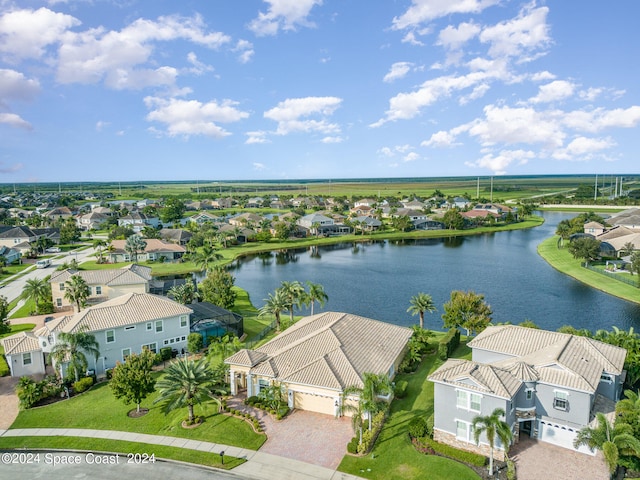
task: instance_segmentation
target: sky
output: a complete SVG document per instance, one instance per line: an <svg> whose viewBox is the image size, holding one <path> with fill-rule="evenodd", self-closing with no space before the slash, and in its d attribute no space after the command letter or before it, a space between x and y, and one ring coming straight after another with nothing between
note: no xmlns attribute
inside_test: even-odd
<svg viewBox="0 0 640 480"><path fill-rule="evenodd" d="M636 0L599 1L405 0L0 0L0 183L25 182L179 180L235 180L581 174L637 174L640 139L640 64L638 60L640 3Z"/></svg>

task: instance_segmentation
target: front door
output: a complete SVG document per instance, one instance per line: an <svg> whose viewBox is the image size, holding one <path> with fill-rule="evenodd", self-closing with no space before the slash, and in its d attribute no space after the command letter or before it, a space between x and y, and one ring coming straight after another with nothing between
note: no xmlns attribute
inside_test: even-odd
<svg viewBox="0 0 640 480"><path fill-rule="evenodd" d="M532 420L528 420L528 421L521 422L520 427L520 429L521 433L525 433L526 434L530 437L532 432Z"/></svg>

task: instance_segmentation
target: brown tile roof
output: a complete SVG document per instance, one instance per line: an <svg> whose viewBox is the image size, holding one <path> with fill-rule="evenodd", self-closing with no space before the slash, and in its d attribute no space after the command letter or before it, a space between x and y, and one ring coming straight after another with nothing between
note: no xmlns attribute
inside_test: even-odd
<svg viewBox="0 0 640 480"><path fill-rule="evenodd" d="M157 239L144 239L147 245L143 253L179 252L183 253L187 250L182 246ZM126 253L125 248L124 249L126 240L113 240L111 243L114 249L113 253Z"/></svg>
<svg viewBox="0 0 640 480"><path fill-rule="evenodd" d="M275 378L281 381L330 389L339 391L350 386L362 387L362 374L368 372L380 374L387 373L393 363L403 351L412 333L410 329L350 314L334 312L326 312L304 318L269 342L256 349L255 353L263 355L262 360L259 356L249 357L248 351L240 352L224 361L231 365L251 366L251 373Z"/></svg>
<svg viewBox="0 0 640 480"><path fill-rule="evenodd" d="M79 275L90 285L109 285L109 286L138 284L151 281L151 268L145 266L132 264L119 269L91 270L77 270L69 269L59 272L54 272L51 276L50 283L65 283L72 275Z"/></svg>
<svg viewBox="0 0 640 480"><path fill-rule="evenodd" d="M41 350L38 339L32 332L21 332L20 333L7 337L1 340L5 351L5 355L10 355L26 353Z"/></svg>

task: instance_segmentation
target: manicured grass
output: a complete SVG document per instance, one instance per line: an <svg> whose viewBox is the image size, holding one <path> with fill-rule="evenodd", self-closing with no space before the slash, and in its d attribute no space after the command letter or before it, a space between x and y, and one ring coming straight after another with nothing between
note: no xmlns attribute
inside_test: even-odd
<svg viewBox="0 0 640 480"><path fill-rule="evenodd" d="M195 406L196 414L205 416L205 422L199 427L192 429L185 429L180 426L187 414L186 408L179 409L164 416L160 406L152 403L158 393L153 394L143 402L142 406L149 409L149 413L139 418L129 418L126 413L135 405L126 405L113 397L106 381L96 386L84 394L43 407L21 411L11 428L58 428L62 426L70 428L83 428L125 431L187 438L231 445L256 450L266 441L266 436L255 433L250 425L245 421L217 413L217 407L211 402Z"/></svg>
<svg viewBox="0 0 640 480"><path fill-rule="evenodd" d="M580 259L574 259L566 246L566 242L564 248L558 248L559 236L554 236L543 241L538 247L538 252L552 267L561 272L574 278L579 281L604 292L635 303L640 303L640 289L634 286L618 281L614 278L594 272L582 267Z"/></svg>
<svg viewBox="0 0 640 480"><path fill-rule="evenodd" d="M426 357L416 373L398 375L395 381L406 380L408 384L406 398L393 400L390 415L381 433L371 454L364 457L345 456L338 468L340 471L371 479L382 480L403 480L428 478L432 480L447 480L451 479L462 480L480 478L473 470L462 464L439 456L422 454L416 451L411 443L407 430L409 422L417 416L428 417L433 413L434 397L434 388L432 383L426 380L429 374L444 363L433 354ZM471 351L464 343L455 351L455 357L471 359Z"/></svg>
<svg viewBox="0 0 640 480"><path fill-rule="evenodd" d="M26 300L24 304L8 318L23 318L27 317L31 315L31 313L35 311L35 302L32 300ZM10 305L10 309L13 309L17 304L20 299L19 297L13 301Z"/></svg>
<svg viewBox="0 0 640 480"><path fill-rule="evenodd" d="M25 263L23 264L14 264L6 266L1 269L0 278L0 282L1 282L12 276L23 272L27 269L33 265Z"/></svg>
<svg viewBox="0 0 640 480"><path fill-rule="evenodd" d="M66 437L58 436L54 437L25 436L21 437L6 437L0 438L0 449L52 449L84 451L94 453L104 452L109 453L121 453L120 462L127 462L127 454L145 453L149 455L154 454L156 459L167 459L230 470L244 463L246 460L228 456L224 457L224 466L220 461L220 456L207 452L135 442L81 437Z"/></svg>

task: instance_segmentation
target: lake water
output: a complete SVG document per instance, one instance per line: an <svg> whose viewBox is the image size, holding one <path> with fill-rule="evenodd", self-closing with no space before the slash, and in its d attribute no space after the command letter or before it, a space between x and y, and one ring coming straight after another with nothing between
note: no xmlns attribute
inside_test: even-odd
<svg viewBox="0 0 640 480"><path fill-rule="evenodd" d="M437 313L424 315L426 328L442 329L442 304L449 300L451 290L471 290L485 295L485 300L492 306L494 322L519 323L526 319L532 320L542 328L554 330L566 324L593 330L612 327L640 329L640 306L600 292L554 270L536 252L536 245L553 234L559 221L576 215L557 212L544 212L545 224L538 228L473 236L398 242L382 241L361 244L345 243L332 246L298 249L251 256L237 261L231 268L237 285L248 291L254 305L259 308L268 294L273 292L284 281L309 281L322 284L329 298L323 310L342 311L406 326L417 323L419 319L406 312L411 297L418 292L430 293L438 309Z"/></svg>

